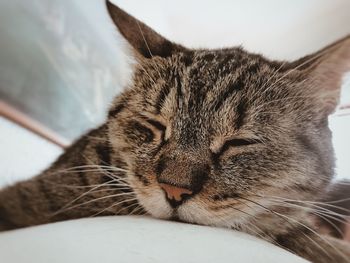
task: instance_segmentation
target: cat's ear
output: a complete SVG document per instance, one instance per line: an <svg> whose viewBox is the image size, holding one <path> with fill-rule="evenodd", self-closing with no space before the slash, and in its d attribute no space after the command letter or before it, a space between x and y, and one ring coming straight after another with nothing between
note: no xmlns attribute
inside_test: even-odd
<svg viewBox="0 0 350 263"><path fill-rule="evenodd" d="M300 59L292 63L292 67L297 69L304 73L306 77L305 86L312 95L316 97L316 101L321 108L320 109L328 115L334 111L340 99L340 91L343 78L346 73L350 71L350 35L313 54Z"/></svg>
<svg viewBox="0 0 350 263"><path fill-rule="evenodd" d="M120 32L129 43L134 49L137 53L146 58L152 58L153 56L168 57L174 53L186 49L181 46L173 43L160 35L143 23L127 13L107 0L106 1L107 9L112 19Z"/></svg>

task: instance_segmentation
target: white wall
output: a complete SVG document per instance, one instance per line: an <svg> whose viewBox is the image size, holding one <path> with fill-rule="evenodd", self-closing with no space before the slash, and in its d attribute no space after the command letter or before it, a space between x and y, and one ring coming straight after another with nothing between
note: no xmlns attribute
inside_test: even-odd
<svg viewBox="0 0 350 263"><path fill-rule="evenodd" d="M149 0L145 1L137 0L112 0L117 4L170 39L190 47L207 47L211 48L224 47L242 44L246 49L256 52L261 52L268 57L280 59L289 59L296 58L313 51L345 35L350 33L350 0L295 0L291 1L283 0L222 0L218 1L210 0Z"/></svg>

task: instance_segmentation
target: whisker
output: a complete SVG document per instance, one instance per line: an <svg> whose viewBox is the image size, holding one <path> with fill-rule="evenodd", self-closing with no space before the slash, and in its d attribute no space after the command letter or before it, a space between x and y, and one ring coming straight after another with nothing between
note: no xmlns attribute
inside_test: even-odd
<svg viewBox="0 0 350 263"><path fill-rule="evenodd" d="M62 187L76 189L86 189L95 187L100 185L102 184L98 184L82 185L70 185L53 182L49 180L45 180L45 183L51 184L56 186L58 187ZM117 183L109 183L113 181L105 182L108 184L105 186L129 186L129 184L121 182ZM118 182L117 179L116 181Z"/></svg>
<svg viewBox="0 0 350 263"><path fill-rule="evenodd" d="M144 42L149 52L151 57L153 58L153 55L147 42L142 30L139 22L137 21L136 20L137 24L138 27Z"/></svg>
<svg viewBox="0 0 350 263"><path fill-rule="evenodd" d="M347 257L342 252L320 235L314 230L308 226L289 216L287 216L274 210L268 208L262 205L257 202L246 198L241 198L243 199L253 203L259 206L260 206L273 214L274 214L287 220L292 221L303 227L312 233L317 237L320 239L335 250L340 256L347 260ZM322 251L324 251L324 253L328 254L323 248Z"/></svg>
<svg viewBox="0 0 350 263"><path fill-rule="evenodd" d="M68 206L72 204L83 197L89 194L95 190L104 186L108 186L110 182L114 181L118 181L114 179L114 180L109 181L101 184L99 184L94 187L93 187L89 190L83 193L74 199L72 200L67 204L63 207L60 209L63 209Z"/></svg>
<svg viewBox="0 0 350 263"><path fill-rule="evenodd" d="M346 255L345 255L338 249L332 244L329 242L315 231L311 228L302 223L295 219L289 216L284 215L275 211L276 214L281 216L287 219L288 220L294 221L296 223L310 231L324 242L332 248L341 256L345 259L347 260L348 259ZM328 252L325 251L323 247L322 250L323 251L328 255L329 255Z"/></svg>
<svg viewBox="0 0 350 263"><path fill-rule="evenodd" d="M142 213L144 208L143 207L139 205L140 206L138 206L132 210L129 214L130 215L135 215L133 214L138 215L134 213L138 212L141 213Z"/></svg>
<svg viewBox="0 0 350 263"><path fill-rule="evenodd" d="M249 227L248 231L242 231L251 234L252 234L266 241L274 244L278 246L280 246L275 240L274 238L259 227L256 223L257 217L253 214L244 211L233 206L230 206L230 208L244 214L248 215L250 221L245 222L242 226L243 227ZM237 199L239 198L234 198L235 200L240 202L251 209L253 213L256 212L254 208L249 205L241 200ZM229 226L230 224L230 223L222 217L221 217ZM252 227L256 229L254 231ZM246 225L249 224L249 226Z"/></svg>
<svg viewBox="0 0 350 263"><path fill-rule="evenodd" d="M318 247L329 257L330 257L328 252L318 244L317 243L315 240L308 236L303 232L299 231L302 234L315 244ZM263 208L267 211L273 214L277 215L274 211L258 203L248 199L245 200L252 202L257 205L262 207ZM282 246L277 243L278 245L284 249L286 249L290 252L294 254L295 253L288 248L283 246ZM284 218L283 218L285 221L293 227L294 227L289 221ZM279 217L281 217L280 215Z"/></svg>
<svg viewBox="0 0 350 263"><path fill-rule="evenodd" d="M131 202L137 200L137 198L135 197L133 198L132 198L124 200L114 203L111 205L96 213L91 216L91 217L95 217L112 208L116 206L120 205L124 203ZM120 214L118 213L119 211L114 214L116 215Z"/></svg>
<svg viewBox="0 0 350 263"><path fill-rule="evenodd" d="M81 169L83 168L89 168L93 171L96 169L102 169L108 170L119 171L126 172L128 171L122 168L110 166L100 165L80 165L82 166L77 166L71 167L57 171L57 173L63 173L65 172L78 170L79 171L86 171ZM96 168L95 169L91 169L94 168Z"/></svg>
<svg viewBox="0 0 350 263"><path fill-rule="evenodd" d="M268 199L271 201L278 202L279 204L283 203L285 205L287 204L291 206L298 207L302 208L307 209L310 211L315 211L322 214L327 217L333 219L337 220L342 223L347 223L347 221L340 218L349 218L349 216L337 213L331 210L318 206L312 205L312 207L308 206L305 207L300 205L283 201L279 201ZM314 208L315 207L317 208Z"/></svg>
<svg viewBox="0 0 350 263"><path fill-rule="evenodd" d="M325 216L320 213L315 212L314 214L319 217L321 218L333 227L338 233L341 237L344 237L344 234L336 224L331 221Z"/></svg>
<svg viewBox="0 0 350 263"><path fill-rule="evenodd" d="M298 208L305 210L321 218L327 222L335 228L338 233L342 236L345 234L340 230L338 226L337 226L331 221L328 218L335 220L338 218L323 214L322 211L320 211L310 207L304 207L299 205L288 203L283 202L285 201L278 201L278 205L280 206L284 206Z"/></svg>
<svg viewBox="0 0 350 263"><path fill-rule="evenodd" d="M265 90L264 90L273 78L279 73L281 69L285 66L286 62L283 62L271 75L262 87L254 92L254 93L248 101L249 102L250 102L254 99L256 99L256 96L261 96L261 91L262 89L264 93L267 93L269 89L270 89L274 86L271 86Z"/></svg>
<svg viewBox="0 0 350 263"><path fill-rule="evenodd" d="M98 201L109 198L112 198L122 196L128 196L133 194L135 193L121 193L117 194L109 195L93 199L93 200L86 201L86 202L75 205L74 206L68 207L61 209L51 215L54 216L61 213L87 204Z"/></svg>
<svg viewBox="0 0 350 263"><path fill-rule="evenodd" d="M318 59L328 53L329 53L340 46L342 43L337 44L339 45L334 45L334 46L327 49L322 52L320 52L316 55L312 56L308 59L303 62L304 63L299 64L290 70L288 71L273 83L271 86L275 86L277 84L282 80L286 78L287 76L306 65Z"/></svg>
<svg viewBox="0 0 350 263"><path fill-rule="evenodd" d="M350 213L350 210L345 208L333 205L328 202L309 201L305 200L297 200L279 197L275 196L271 196L271 198L279 199L291 202L302 203L304 203L315 207L321 209L338 216L342 217L346 216L345 215L337 213L338 212L333 211L322 206L322 205L338 209L339 210ZM348 198L346 199L341 200L343 201L348 199ZM265 197L269 198L270 197L264 196ZM340 201L338 200L337 200L338 202Z"/></svg>

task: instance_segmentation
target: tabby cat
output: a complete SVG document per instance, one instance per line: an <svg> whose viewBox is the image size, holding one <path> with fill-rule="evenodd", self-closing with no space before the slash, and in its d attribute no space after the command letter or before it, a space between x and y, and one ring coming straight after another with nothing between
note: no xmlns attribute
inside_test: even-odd
<svg viewBox="0 0 350 263"><path fill-rule="evenodd" d="M316 53L293 62L270 61L260 55L248 53L241 48L212 49L189 49L169 41L142 23L107 1L107 9L118 29L131 46L135 59L133 78L126 90L114 100L106 122L77 141L48 169L34 178L8 187L0 191L0 230L7 230L69 219L101 215L148 214L157 218L169 219L205 225L231 228L257 236L317 263L350 262L350 247L338 239L316 233L310 214L319 211L315 202L329 185L334 175L334 158L331 141L331 133L328 127L328 117L334 110L338 102L342 77L350 67L350 36Z"/></svg>

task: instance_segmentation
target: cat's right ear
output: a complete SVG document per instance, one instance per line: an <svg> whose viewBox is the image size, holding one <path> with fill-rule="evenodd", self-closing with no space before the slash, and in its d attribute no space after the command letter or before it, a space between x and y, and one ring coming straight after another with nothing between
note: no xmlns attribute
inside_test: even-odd
<svg viewBox="0 0 350 263"><path fill-rule="evenodd" d="M152 29L143 23L127 13L107 0L106 1L107 9L110 16L120 32L123 36L129 43L133 47L135 51L143 57L148 58L152 58L153 56L168 57L177 52L184 50L185 48L179 45L175 44L163 37L157 33Z"/></svg>
<svg viewBox="0 0 350 263"><path fill-rule="evenodd" d="M339 101L342 81L345 74L350 72L350 35L313 54L291 63L291 68L297 69L305 75L305 87L307 87L306 92L311 92L316 100L317 106L320 110L320 113L324 113L327 115L331 114L335 109Z"/></svg>

